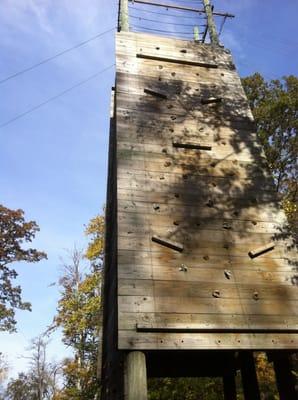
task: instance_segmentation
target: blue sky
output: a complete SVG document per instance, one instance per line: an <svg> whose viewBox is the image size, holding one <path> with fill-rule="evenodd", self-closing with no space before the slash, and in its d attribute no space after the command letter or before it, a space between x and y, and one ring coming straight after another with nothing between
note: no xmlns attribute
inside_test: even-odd
<svg viewBox="0 0 298 400"><path fill-rule="evenodd" d="M10 208L23 208L27 219L36 219L41 229L33 245L48 253L48 260L35 265L21 264L15 265L19 275L18 282L23 286L23 298L32 302L34 311L17 313L18 323L18 333L12 335L0 333L0 352L6 353L13 374L25 367L26 361L20 358L30 339L43 331L53 318L58 296L57 287L48 285L57 280L60 269L60 257L76 243L79 248L85 246L84 226L92 216L99 212L105 201L110 92L114 80L114 67L104 73L33 112L0 129L0 202ZM2 0L0 15L0 80L12 74L95 35L116 26L117 18L117 0ZM240 75L245 76L258 71L268 79L276 78L291 74L297 75L298 55L298 26L296 21L298 13L298 2L294 0L279 1L275 0L214 0L215 9L234 13L236 18L227 21L221 39L226 46L231 49ZM33 70L1 84L0 125L107 67L114 64L114 33L110 32L87 44ZM49 351L49 357L60 358L65 352L58 333L53 339ZM192 21L180 17L159 16L166 22L186 23ZM168 2L199 6L200 0L162 0ZM132 14L147 18L155 15L139 11L145 7L136 4ZM137 20L139 25L161 29L164 25ZM171 32L182 28L168 23L167 27ZM159 8L158 12L170 12Z"/></svg>

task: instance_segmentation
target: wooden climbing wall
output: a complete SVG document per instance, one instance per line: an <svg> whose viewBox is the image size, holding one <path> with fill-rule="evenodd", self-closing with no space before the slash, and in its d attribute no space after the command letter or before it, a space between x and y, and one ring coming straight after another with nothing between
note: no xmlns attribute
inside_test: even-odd
<svg viewBox="0 0 298 400"><path fill-rule="evenodd" d="M229 51L220 47L138 33L120 32L117 36L117 69L115 93L116 109L118 262L118 349L297 349L298 310L297 271L294 252L284 226L285 217L277 200L276 191L261 148L257 142L253 118Z"/></svg>

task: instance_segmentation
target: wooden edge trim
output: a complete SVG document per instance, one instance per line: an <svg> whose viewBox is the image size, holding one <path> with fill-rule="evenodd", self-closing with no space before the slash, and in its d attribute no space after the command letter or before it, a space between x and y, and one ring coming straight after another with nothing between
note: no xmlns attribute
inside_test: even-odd
<svg viewBox="0 0 298 400"><path fill-rule="evenodd" d="M166 57L157 56L149 55L150 54L137 53L136 56L138 58L160 61L174 63L190 65L208 68L218 68L217 64L201 62L194 61L188 60L175 59Z"/></svg>
<svg viewBox="0 0 298 400"><path fill-rule="evenodd" d="M298 333L298 328L267 328L269 329L261 328L211 328L189 327L169 327L155 326L151 325L151 326L139 324L137 322L136 327L136 332L145 332L168 333Z"/></svg>

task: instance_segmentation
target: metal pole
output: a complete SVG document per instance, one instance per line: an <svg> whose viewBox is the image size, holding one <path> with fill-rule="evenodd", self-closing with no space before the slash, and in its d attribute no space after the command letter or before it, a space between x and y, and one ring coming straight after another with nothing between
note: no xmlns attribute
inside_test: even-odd
<svg viewBox="0 0 298 400"><path fill-rule="evenodd" d="M128 32L129 30L129 23L128 4L128 0L120 0L120 3L119 8L120 6L119 15L119 22L118 31L123 31Z"/></svg>
<svg viewBox="0 0 298 400"><path fill-rule="evenodd" d="M219 45L219 40L217 32L216 27L213 16L212 7L210 3L210 0L203 0L205 10L207 17L207 21L208 27L211 43L215 45Z"/></svg>

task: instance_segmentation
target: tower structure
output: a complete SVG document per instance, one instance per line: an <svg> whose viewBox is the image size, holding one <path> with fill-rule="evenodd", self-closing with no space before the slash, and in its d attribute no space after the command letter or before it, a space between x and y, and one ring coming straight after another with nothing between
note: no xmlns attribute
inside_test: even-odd
<svg viewBox="0 0 298 400"><path fill-rule="evenodd" d="M194 11L206 15L207 25L196 40L184 40L154 35L146 32L129 32L127 0L122 0L119 16L119 31L116 38L116 75L111 119L107 208L107 227L103 299L102 399L146 400L146 376L223 376L225 399L236 399L234 375L237 369L241 369L245 399L260 399L252 351L266 351L274 362L281 399L297 399L290 364L290 354L297 349L298 335L297 278L294 249L286 228L286 217L278 202L275 187L261 147L258 143L253 118L230 52L219 43L213 13L228 18L229 14L214 12L208 0L203 0L203 8ZM147 0L134 0L135 4L163 6ZM164 7L194 12L188 7L170 5ZM209 30L210 44L204 41Z"/></svg>

